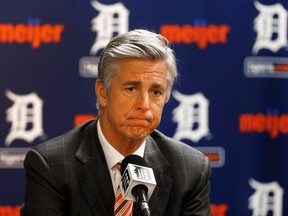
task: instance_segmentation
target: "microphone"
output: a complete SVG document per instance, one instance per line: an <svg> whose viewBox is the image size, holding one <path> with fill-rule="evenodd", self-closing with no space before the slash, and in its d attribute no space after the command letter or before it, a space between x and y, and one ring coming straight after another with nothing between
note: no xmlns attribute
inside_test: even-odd
<svg viewBox="0 0 288 216"><path fill-rule="evenodd" d="M121 189L122 195L124 199L133 201L138 203L141 211L141 216L150 216L150 210L148 204L148 198L150 197L156 186L156 182L152 168L148 167L144 159L137 155L129 155L123 159L121 166L121 176L122 174L121 183Z"/></svg>

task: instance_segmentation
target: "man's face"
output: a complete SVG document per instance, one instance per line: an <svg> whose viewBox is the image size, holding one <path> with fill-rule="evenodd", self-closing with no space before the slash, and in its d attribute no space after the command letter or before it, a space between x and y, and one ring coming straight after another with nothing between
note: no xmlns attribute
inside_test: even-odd
<svg viewBox="0 0 288 216"><path fill-rule="evenodd" d="M167 68L165 62L161 61L154 61L134 59L119 60L116 74L112 78L109 92L105 95L102 84L98 81L97 85L98 101L102 107L100 116L101 126L105 135L109 142L117 141L128 141L137 142L142 141L159 125L163 109L167 96Z"/></svg>

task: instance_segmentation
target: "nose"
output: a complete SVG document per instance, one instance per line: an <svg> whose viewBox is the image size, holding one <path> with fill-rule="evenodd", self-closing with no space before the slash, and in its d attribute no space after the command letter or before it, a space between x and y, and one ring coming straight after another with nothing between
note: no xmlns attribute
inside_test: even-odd
<svg viewBox="0 0 288 216"><path fill-rule="evenodd" d="M137 109L140 109L146 111L150 109L150 102L149 93L145 92L143 92L139 94L138 97L137 105Z"/></svg>

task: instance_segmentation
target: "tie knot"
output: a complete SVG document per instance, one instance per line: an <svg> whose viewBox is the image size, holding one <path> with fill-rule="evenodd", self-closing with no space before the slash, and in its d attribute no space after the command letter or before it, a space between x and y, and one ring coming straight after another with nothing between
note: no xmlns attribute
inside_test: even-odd
<svg viewBox="0 0 288 216"><path fill-rule="evenodd" d="M118 162L115 166L120 172L121 169L121 162Z"/></svg>

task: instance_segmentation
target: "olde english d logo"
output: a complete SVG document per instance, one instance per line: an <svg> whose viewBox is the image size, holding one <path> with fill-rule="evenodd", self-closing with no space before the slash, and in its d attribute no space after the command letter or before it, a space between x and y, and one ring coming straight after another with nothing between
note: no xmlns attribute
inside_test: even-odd
<svg viewBox="0 0 288 216"><path fill-rule="evenodd" d="M7 89L6 96L14 103L11 107L7 109L6 114L6 121L11 123L11 127L8 135L5 140L5 145L10 146L12 142L16 139L21 139L26 141L30 143L34 141L38 137L44 134L43 130L42 119L42 110L43 102L35 92L25 95L18 95L14 93Z"/></svg>

